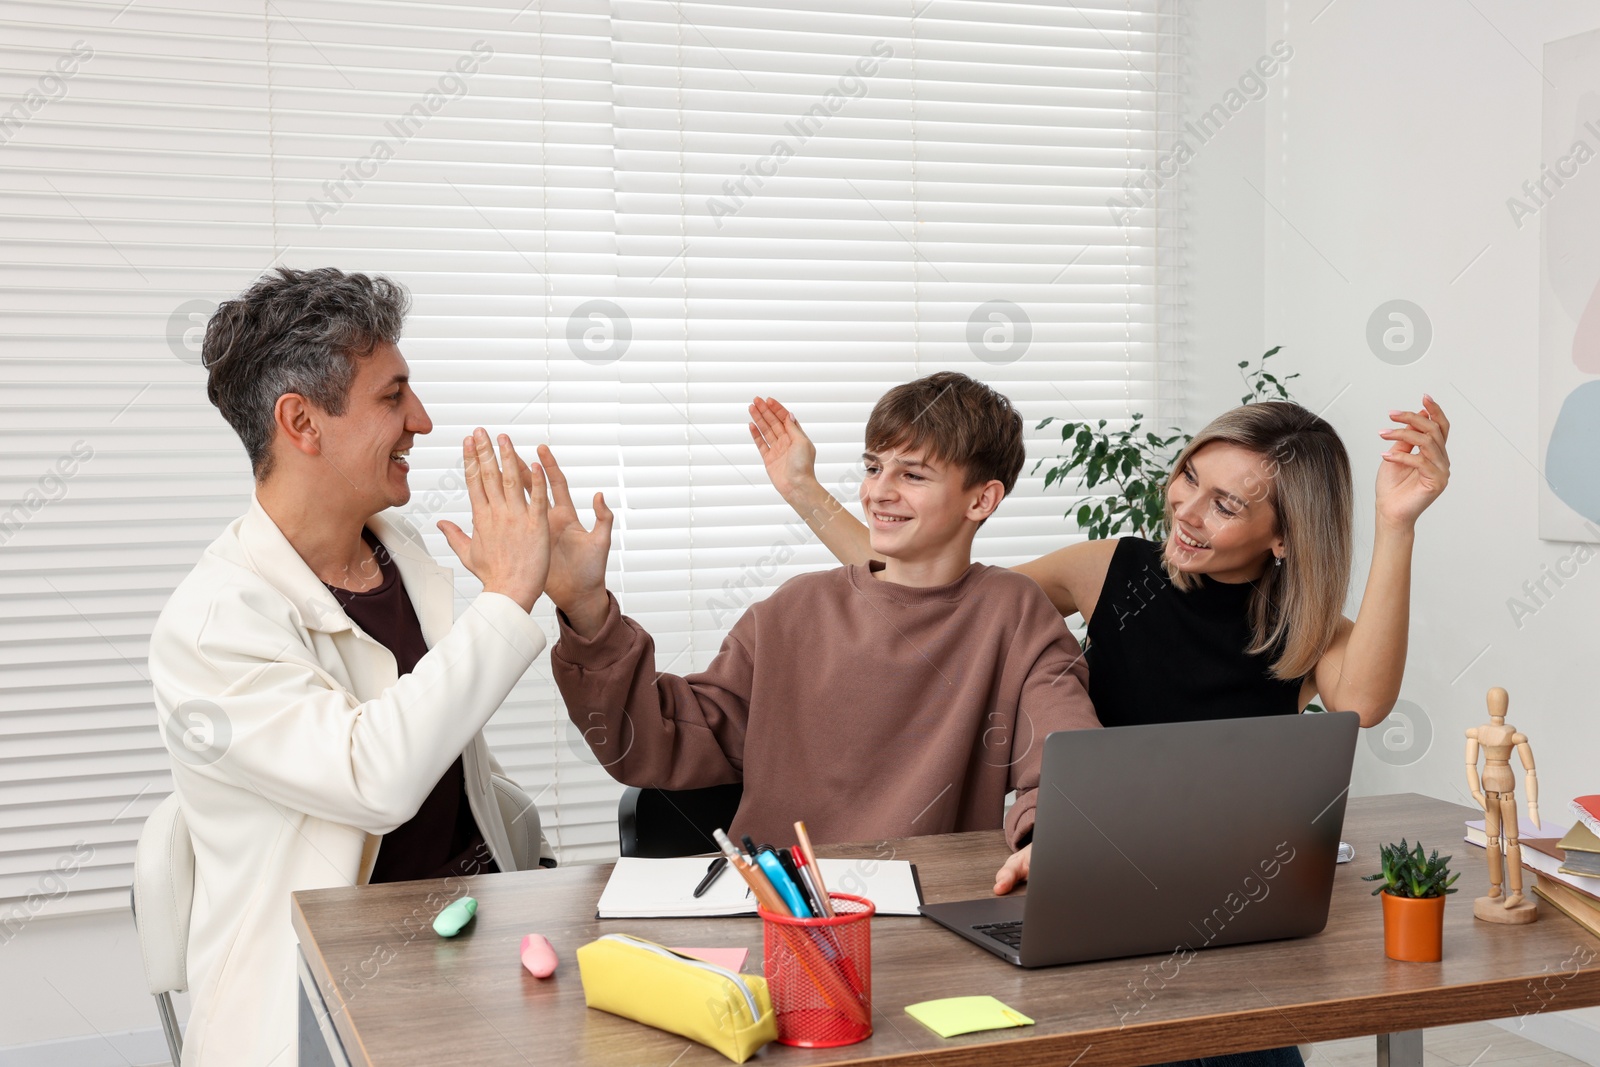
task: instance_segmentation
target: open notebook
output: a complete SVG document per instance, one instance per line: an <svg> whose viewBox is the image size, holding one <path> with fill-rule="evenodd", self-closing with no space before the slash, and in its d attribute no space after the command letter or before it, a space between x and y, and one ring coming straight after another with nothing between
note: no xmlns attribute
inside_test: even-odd
<svg viewBox="0 0 1600 1067"><path fill-rule="evenodd" d="M598 919L755 915L756 903L743 879L733 870L727 868L703 896L695 900L692 893L706 873L711 856L663 859L619 858L597 905ZM903 860L823 859L819 861L828 890L871 899L879 915L918 915L921 895L913 864Z"/></svg>

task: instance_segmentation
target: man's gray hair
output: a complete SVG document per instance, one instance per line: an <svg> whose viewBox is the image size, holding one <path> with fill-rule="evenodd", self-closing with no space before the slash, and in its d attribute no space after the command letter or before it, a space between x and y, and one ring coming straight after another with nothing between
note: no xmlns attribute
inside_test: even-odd
<svg viewBox="0 0 1600 1067"><path fill-rule="evenodd" d="M297 393L332 416L344 414L358 359L370 355L377 344L398 342L410 299L404 287L384 277L342 272L334 267L302 270L280 267L264 276L238 297L222 303L208 322L202 348L202 362L208 371L207 396L243 441L257 482L265 480L271 471L276 401L285 394Z"/></svg>

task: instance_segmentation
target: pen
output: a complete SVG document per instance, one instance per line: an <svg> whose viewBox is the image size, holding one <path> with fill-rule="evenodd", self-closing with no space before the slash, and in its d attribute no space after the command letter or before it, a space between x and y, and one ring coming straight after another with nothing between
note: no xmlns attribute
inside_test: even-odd
<svg viewBox="0 0 1600 1067"><path fill-rule="evenodd" d="M714 829L713 837L726 858L746 882L762 907L775 914L784 915L791 914L763 873L744 858L721 829Z"/></svg>
<svg viewBox="0 0 1600 1067"><path fill-rule="evenodd" d="M794 825L798 840L807 861L824 914L829 917L835 916L830 897L821 872L820 865L806 827L803 821L797 821Z"/></svg>
<svg viewBox="0 0 1600 1067"><path fill-rule="evenodd" d="M798 918L811 918L812 916L798 889L785 872L774 851L768 847L757 853L756 859L760 869L767 877L787 905L791 915Z"/></svg>
<svg viewBox="0 0 1600 1067"><path fill-rule="evenodd" d="M693 892L693 897L697 899L703 896L710 888L728 865L729 861L726 856L719 856L712 860L705 875Z"/></svg>
<svg viewBox="0 0 1600 1067"><path fill-rule="evenodd" d="M793 856L789 848L774 849L774 854L785 873L793 883L810 911L811 917L820 917L822 913Z"/></svg>
<svg viewBox="0 0 1600 1067"><path fill-rule="evenodd" d="M828 913L822 903L822 896L813 877L812 865L808 863L804 853L797 845L792 851L795 864L801 880L802 885L808 896L808 901L812 903L814 912L818 915L826 917Z"/></svg>

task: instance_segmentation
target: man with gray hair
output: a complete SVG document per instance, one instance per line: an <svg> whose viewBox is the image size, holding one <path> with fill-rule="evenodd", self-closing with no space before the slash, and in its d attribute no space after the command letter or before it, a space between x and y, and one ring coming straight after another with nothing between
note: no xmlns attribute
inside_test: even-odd
<svg viewBox="0 0 1600 1067"><path fill-rule="evenodd" d="M496 452L483 428L462 442L473 533L440 521L449 545L485 590L455 619L453 574L430 558L415 527L391 511L409 500L407 456L415 439L433 428L397 344L408 301L403 288L379 276L280 268L220 307L208 324L203 349L208 397L241 437L256 485L249 509L209 546L163 610L151 638L150 662L156 705L195 854L195 892L188 952L192 1007L183 1057L184 1065L280 1066L296 1062L296 952L289 893L314 888L493 872L550 863L534 807L503 775L487 749L481 730L546 643L529 613L546 585L550 545L543 470L524 463L503 434Z"/></svg>

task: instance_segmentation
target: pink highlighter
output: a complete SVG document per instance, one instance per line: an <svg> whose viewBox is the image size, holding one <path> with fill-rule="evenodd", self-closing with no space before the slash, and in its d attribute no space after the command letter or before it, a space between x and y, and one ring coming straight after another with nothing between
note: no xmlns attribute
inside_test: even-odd
<svg viewBox="0 0 1600 1067"><path fill-rule="evenodd" d="M521 944L520 956L522 964L536 978L547 978L557 970L558 958L553 948L544 936L537 934L529 934L524 937Z"/></svg>

